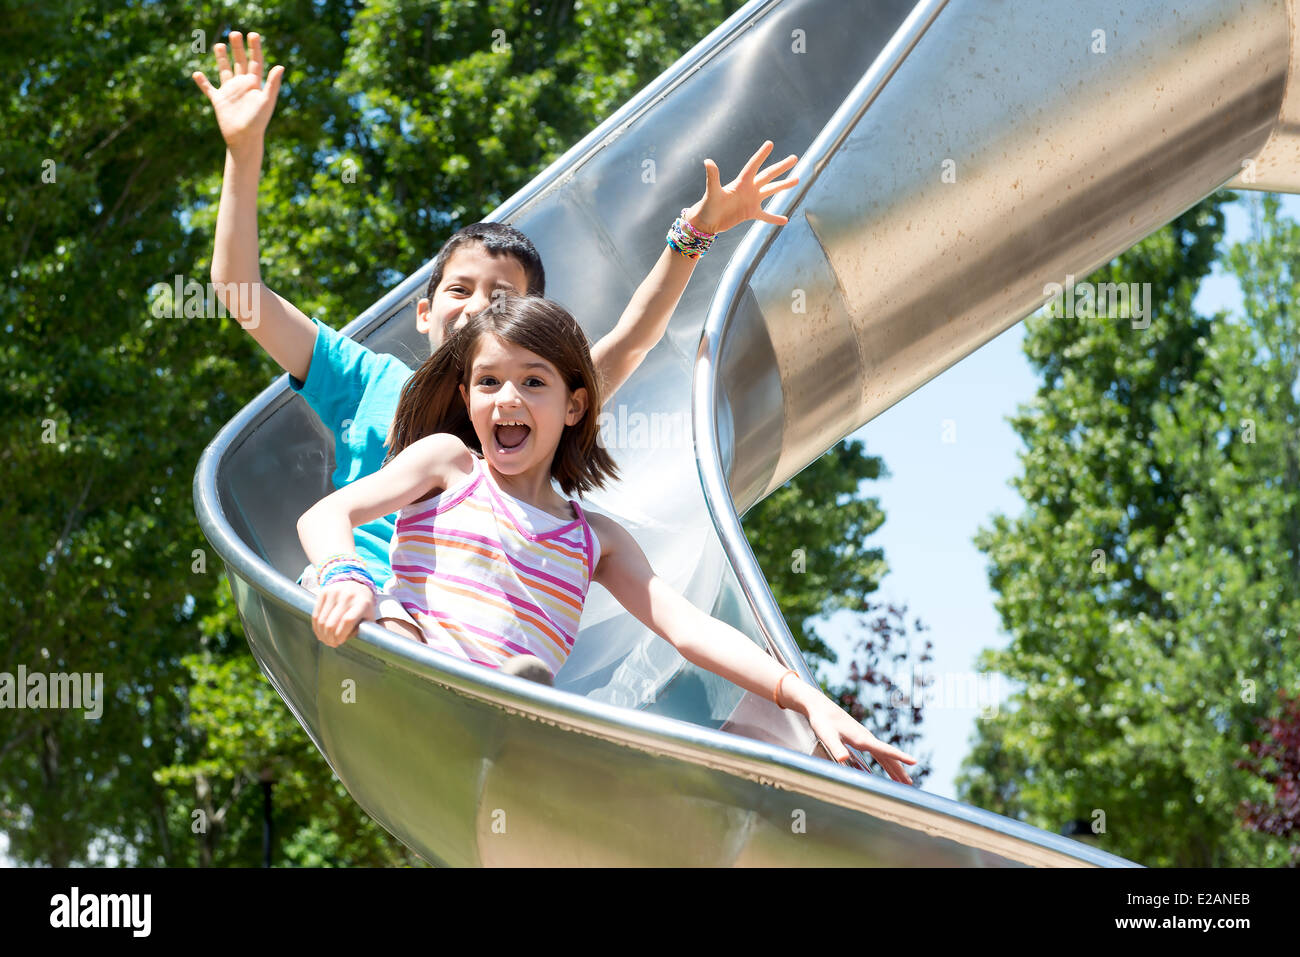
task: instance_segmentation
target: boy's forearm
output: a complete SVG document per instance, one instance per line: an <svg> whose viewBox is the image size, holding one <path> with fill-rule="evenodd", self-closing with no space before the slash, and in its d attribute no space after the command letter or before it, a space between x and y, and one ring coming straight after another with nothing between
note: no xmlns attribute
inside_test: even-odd
<svg viewBox="0 0 1300 957"><path fill-rule="evenodd" d="M661 255L653 268L635 292L619 321L620 326L626 325L629 331L628 342L647 351L659 341L690 279L698 260L685 257L665 244Z"/></svg>
<svg viewBox="0 0 1300 957"><path fill-rule="evenodd" d="M606 397L613 394L632 373L643 358L661 339L695 268L697 260L685 257L665 244L659 259L633 295L614 329L593 350L593 357L602 368L606 382Z"/></svg>
<svg viewBox="0 0 1300 957"><path fill-rule="evenodd" d="M734 628L716 619L706 617L696 636L680 650L689 661L771 701L777 683L787 671L777 660L760 649L747 637ZM820 690L799 679L797 675L790 675L782 682L780 702L785 708L807 715L815 702L825 697Z"/></svg>
<svg viewBox="0 0 1300 957"><path fill-rule="evenodd" d="M257 202L263 149L242 151L238 156L227 150L217 221L211 272L214 282L254 282L260 280L257 226Z"/></svg>
<svg viewBox="0 0 1300 957"><path fill-rule="evenodd" d="M258 247L257 204L263 148L260 142L254 147L244 147L237 153L227 150L210 277L226 309L286 372L304 382L308 377L317 334L314 322L293 305L262 283Z"/></svg>

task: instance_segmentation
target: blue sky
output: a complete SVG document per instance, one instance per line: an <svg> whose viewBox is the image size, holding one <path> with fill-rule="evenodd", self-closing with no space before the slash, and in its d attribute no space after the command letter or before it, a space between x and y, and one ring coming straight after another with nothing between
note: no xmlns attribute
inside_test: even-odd
<svg viewBox="0 0 1300 957"><path fill-rule="evenodd" d="M920 616L935 647L930 672L936 679L934 700L927 703L921 741L912 753L919 758L931 753L934 772L926 782L926 791L956 799L954 779L970 745L980 707L1006 698L1014 688L1000 677L974 675L975 659L982 647L1005 647L1009 637L1002 631L988 584L985 556L975 548L972 538L993 512L1020 515L1024 503L1008 483L1019 471L1018 454L1024 446L1007 421L1020 403L1030 401L1038 385L1022 350L1024 325L1019 323L861 428L853 437L865 441L868 453L881 456L892 476L863 485L864 494L879 498L887 520L868 543L883 548L890 569L874 599L909 604L908 623ZM1237 313L1242 300L1238 284L1216 264L1214 274L1203 282L1193 306L1208 316L1223 308ZM1248 236L1249 222L1243 200L1228 206L1224 248ZM849 614L840 612L823 628L845 664L848 659ZM1283 196L1282 212L1300 219L1300 197ZM954 420L955 441L943 442L944 420ZM835 679L844 678L842 667L827 672Z"/></svg>

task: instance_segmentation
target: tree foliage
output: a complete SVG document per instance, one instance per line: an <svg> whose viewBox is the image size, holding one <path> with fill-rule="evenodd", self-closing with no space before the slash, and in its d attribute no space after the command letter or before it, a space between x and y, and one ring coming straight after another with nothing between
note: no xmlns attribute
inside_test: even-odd
<svg viewBox="0 0 1300 957"><path fill-rule="evenodd" d="M878 500L861 495L861 484L889 474L880 457L867 455L862 441L846 440L835 446L746 513L744 524L747 538L796 642L812 663L837 661L837 655L816 629L814 620L840 609L861 609L864 595L875 590L888 569L881 549L863 545L885 519Z"/></svg>
<svg viewBox="0 0 1300 957"><path fill-rule="evenodd" d="M0 556L0 594L7 620L0 668L102 673L107 701L101 720L51 708L8 712L0 755L0 811L15 859L54 865L119 861L143 864L260 864L260 775L271 768L282 859L304 863L403 862L406 853L343 794L322 759L255 672L217 557L209 553L193 514L190 483L204 443L280 371L245 332L227 318L154 317L149 293L156 283L207 279L224 150L207 102L189 78L195 68L212 72L211 46L233 28L264 33L270 61L288 69L270 129L259 206L263 275L270 285L309 314L341 326L428 259L457 226L481 218L659 73L740 4L732 0L661 6L545 0L488 3L276 0L259 6L257 23L233 19L241 9L224 3L55 3L5 5L3 143L0 147L0 261L4 335L0 367L7 430L0 456L0 514L12 538ZM207 818L207 833L193 830L196 809Z"/></svg>
<svg viewBox="0 0 1300 957"><path fill-rule="evenodd" d="M1258 775L1274 789L1270 802L1243 801L1237 812L1247 828L1275 835L1290 842L1291 867L1300 866L1300 780L1300 694L1289 698L1285 690L1278 691L1282 714L1257 721L1269 739L1252 741L1248 746L1253 758L1239 760L1235 765Z"/></svg>
<svg viewBox="0 0 1300 957"><path fill-rule="evenodd" d="M1036 396L1012 420L1025 445L1015 486L1026 503L1022 516L999 515L978 534L1009 645L983 653L981 665L1011 677L1021 688L997 715L978 721L975 746L958 785L963 799L1055 831L1070 819L1105 820L1100 847L1150 865L1205 866L1281 863L1285 846L1239 827L1233 811L1242 800L1262 798L1261 783L1233 768L1274 690L1297 686L1295 656L1287 654L1300 600L1300 539L1297 535L1297 329L1291 267L1300 240L1295 225L1279 218L1275 198L1261 201L1252 239L1231 249L1224 259L1246 294L1243 316L1199 316L1191 302L1217 254L1228 195L1215 194L1090 277L1091 282L1151 282L1153 308L1149 328L1128 318L1030 317L1024 350L1042 380Z"/></svg>

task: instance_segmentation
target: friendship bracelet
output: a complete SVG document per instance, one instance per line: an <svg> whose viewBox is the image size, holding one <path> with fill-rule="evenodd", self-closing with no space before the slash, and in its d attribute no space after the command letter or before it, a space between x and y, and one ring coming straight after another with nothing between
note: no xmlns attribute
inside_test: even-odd
<svg viewBox="0 0 1300 957"><path fill-rule="evenodd" d="M319 572L317 576L317 585L322 587L339 576L350 575L369 575L368 571L364 566L350 563L334 563L327 568Z"/></svg>
<svg viewBox="0 0 1300 957"><path fill-rule="evenodd" d="M780 695L782 683L787 676L798 673L793 669L787 669L778 680L775 687L773 697L774 702L782 709L787 710L780 702Z"/></svg>
<svg viewBox="0 0 1300 957"><path fill-rule="evenodd" d="M701 239L711 239L717 236L717 232L706 232L692 225L687 218L688 214L688 207L681 210L680 216L686 229L691 233Z"/></svg>
<svg viewBox="0 0 1300 957"><path fill-rule="evenodd" d="M317 580L322 585L337 575L344 574L370 574L363 563L351 561L339 561L331 564L319 572Z"/></svg>
<svg viewBox="0 0 1300 957"><path fill-rule="evenodd" d="M676 245L682 249L702 253L707 251L716 234L702 234L694 231L684 217L678 217L672 225L667 237Z"/></svg>
<svg viewBox="0 0 1300 957"><path fill-rule="evenodd" d="M349 571L363 571L367 568L361 560L353 558L346 558L333 560L320 566L318 570L318 581L324 581L336 573L341 573Z"/></svg>
<svg viewBox="0 0 1300 957"><path fill-rule="evenodd" d="M363 560L354 553L334 556L317 566L317 584L322 589L329 584L340 581L354 581L368 585L373 591L377 591L376 585Z"/></svg>
<svg viewBox="0 0 1300 957"><path fill-rule="evenodd" d="M371 592L377 596L378 592L372 579L367 575L358 574L354 572L336 574L319 587L323 589L330 586L346 582L354 582L363 584L370 588Z"/></svg>
<svg viewBox="0 0 1300 957"><path fill-rule="evenodd" d="M686 217L688 211L684 208L681 215L674 221L667 234L666 243L677 252L691 259L697 259L708 251L717 234L700 230L691 225Z"/></svg>

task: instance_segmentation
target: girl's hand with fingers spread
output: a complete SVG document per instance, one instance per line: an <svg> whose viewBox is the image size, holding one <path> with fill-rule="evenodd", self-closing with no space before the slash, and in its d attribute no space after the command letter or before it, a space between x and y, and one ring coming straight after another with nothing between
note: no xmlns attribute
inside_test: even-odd
<svg viewBox="0 0 1300 957"><path fill-rule="evenodd" d="M820 700L809 707L807 717L813 730L837 762L844 763L851 759L845 744L869 753L877 760L893 780L911 785L912 780L902 765L917 763L917 759L888 744L882 742L824 695L820 695Z"/></svg>
<svg viewBox="0 0 1300 957"><path fill-rule="evenodd" d="M760 165L773 149L773 143L767 140L750 159L737 177L725 186L721 185L718 167L710 158L705 160L707 186L705 196L687 211L687 220L694 227L705 232L720 233L752 218L784 226L788 221L787 217L766 212L762 207L763 202L776 193L794 187L799 181L797 176L773 183L774 179L795 166L799 158L793 154L782 161L759 171Z"/></svg>
<svg viewBox="0 0 1300 957"><path fill-rule="evenodd" d="M312 619L314 634L326 645L336 648L353 635L362 620L376 620L374 592L368 585L354 581L340 581L325 586L318 596Z"/></svg>
<svg viewBox="0 0 1300 957"><path fill-rule="evenodd" d="M214 89L204 73L195 71L192 77L202 92L206 94L213 106L222 136L232 153L251 147L260 146L266 127L273 112L285 67L278 65L271 70L263 88L262 79L264 64L259 33L249 33L250 55L246 54L242 34L231 31L230 40L233 63L228 59L226 45L218 43L213 48L221 85Z"/></svg>

